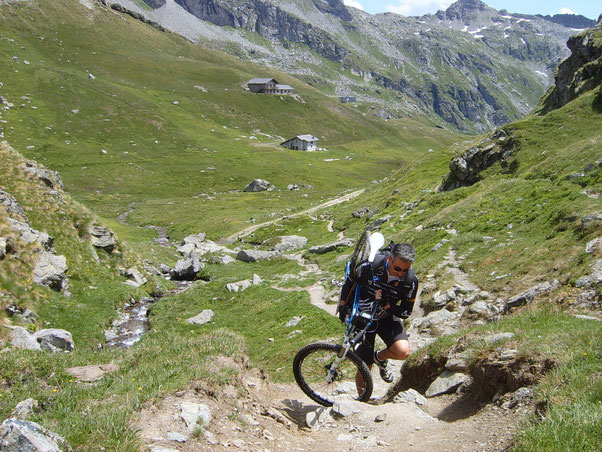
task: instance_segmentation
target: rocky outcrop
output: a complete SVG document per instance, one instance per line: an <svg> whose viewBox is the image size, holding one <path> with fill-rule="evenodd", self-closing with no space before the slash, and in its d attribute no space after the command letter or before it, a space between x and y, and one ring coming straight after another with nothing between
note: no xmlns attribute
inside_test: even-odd
<svg viewBox="0 0 602 452"><path fill-rule="evenodd" d="M240 4L234 4L225 0L175 0L187 11L201 19L220 26L229 26L235 28L243 28L248 31L255 32L266 39L304 43L311 49L329 59L335 61L341 61L349 54L349 50L338 43L326 32L272 4L261 0L253 0ZM316 0L316 4L320 3L321 10L330 13L334 13L345 20L351 19L349 13L339 0L330 0L323 2Z"/></svg>
<svg viewBox="0 0 602 452"><path fill-rule="evenodd" d="M89 232L91 236L91 242L94 247L102 249L111 254L116 246L116 241L113 233L108 229L100 226L94 225L89 228Z"/></svg>
<svg viewBox="0 0 602 452"><path fill-rule="evenodd" d="M263 179L255 179L244 188L243 192L252 192L271 191L275 189L274 185L268 181Z"/></svg>
<svg viewBox="0 0 602 452"><path fill-rule="evenodd" d="M516 169L514 161L511 158L517 150L519 146L517 138L503 129L499 129L489 138L487 138L471 148L463 154L452 159L449 166L450 172L444 179L439 188L440 191L449 191L464 186L469 186L479 181L481 172L496 163L500 161L504 172L511 172Z"/></svg>
<svg viewBox="0 0 602 452"><path fill-rule="evenodd" d="M555 77L555 86L542 101L540 113L545 113L551 110L561 107L581 95L596 88L602 84L602 20L593 28L570 38L567 44L572 53L565 61L560 64Z"/></svg>

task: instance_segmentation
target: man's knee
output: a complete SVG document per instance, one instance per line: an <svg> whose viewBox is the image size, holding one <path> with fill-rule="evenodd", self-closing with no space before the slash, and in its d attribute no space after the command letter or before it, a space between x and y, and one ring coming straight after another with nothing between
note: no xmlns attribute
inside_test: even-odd
<svg viewBox="0 0 602 452"><path fill-rule="evenodd" d="M393 355L392 359L403 360L408 358L410 354L410 348L409 341L405 340L399 340L391 345L389 348L390 353Z"/></svg>

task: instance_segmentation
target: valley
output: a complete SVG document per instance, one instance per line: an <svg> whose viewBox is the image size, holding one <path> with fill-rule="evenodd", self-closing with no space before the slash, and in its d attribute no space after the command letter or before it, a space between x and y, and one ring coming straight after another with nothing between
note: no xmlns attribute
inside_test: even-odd
<svg viewBox="0 0 602 452"><path fill-rule="evenodd" d="M198 12L196 1L122 1L64 0L0 1L0 450L19 450L19 432L57 451L323 450L499 451L596 450L602 442L601 320L602 244L601 23L576 31L539 16L519 17L494 10L477 1L463 0L434 15L411 19L393 14L369 15L334 1L242 2L240 12L264 7L305 31L293 39L274 40L275 23L256 35L248 23L221 24L182 14L182 4ZM410 242L416 249L420 296L411 317L405 321L413 353L405 363L395 362L395 381L387 386L374 370L376 389L369 403L346 400L332 408L317 407L293 382L292 359L300 348L312 342L340 342L344 330L334 313L346 263L357 239L365 229L382 232L387 241ZM294 88L294 95L254 94L246 81L269 76ZM284 148L279 144L303 133L317 137L319 150L308 152ZM437 104L418 95L423 81L433 95L441 86L456 87ZM494 48L522 37L532 54ZM447 64L461 55L472 55L462 76ZM226 0L215 3L227 18L234 3ZM357 95L357 103L341 103L338 95ZM349 51L343 59L327 53L329 48ZM405 54L425 55L424 65ZM406 41L391 44L401 29ZM264 191L246 191L267 181ZM410 85L396 85L404 73ZM473 100L463 105L461 90Z"/></svg>

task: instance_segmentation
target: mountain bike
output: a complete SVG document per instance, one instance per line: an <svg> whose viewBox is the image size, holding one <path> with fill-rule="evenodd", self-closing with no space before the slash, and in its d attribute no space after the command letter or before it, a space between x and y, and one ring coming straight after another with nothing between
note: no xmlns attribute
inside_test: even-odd
<svg viewBox="0 0 602 452"><path fill-rule="evenodd" d="M374 323L375 317L382 309L379 302L373 302L368 304L360 303L359 294L359 284L355 290L355 295L350 315L345 319L346 327L343 344L336 344L319 342L306 345L296 355L293 362L293 372L297 383L306 395L319 404L325 406L332 406L336 398L342 396L350 396L360 401L368 401L373 391L373 382L370 370L366 364L354 351L361 342ZM384 237L379 233L370 234L369 230L365 231L358 241L349 261L346 266L345 277L352 271L356 269L360 262L367 260L371 263L380 247L384 244Z"/></svg>

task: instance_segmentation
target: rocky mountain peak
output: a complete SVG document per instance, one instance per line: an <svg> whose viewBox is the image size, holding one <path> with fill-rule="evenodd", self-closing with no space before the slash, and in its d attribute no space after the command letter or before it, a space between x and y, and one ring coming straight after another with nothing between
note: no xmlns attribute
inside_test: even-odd
<svg viewBox="0 0 602 452"><path fill-rule="evenodd" d="M447 19L453 21L457 20L466 23L468 23L484 16L490 17L492 15L497 15L497 11L479 0L458 0L458 1L449 6L447 10L438 12L437 15L441 20Z"/></svg>
<svg viewBox="0 0 602 452"><path fill-rule="evenodd" d="M322 12L332 14L336 16L345 21L351 21L353 17L344 4L342 0L312 0L317 9Z"/></svg>

